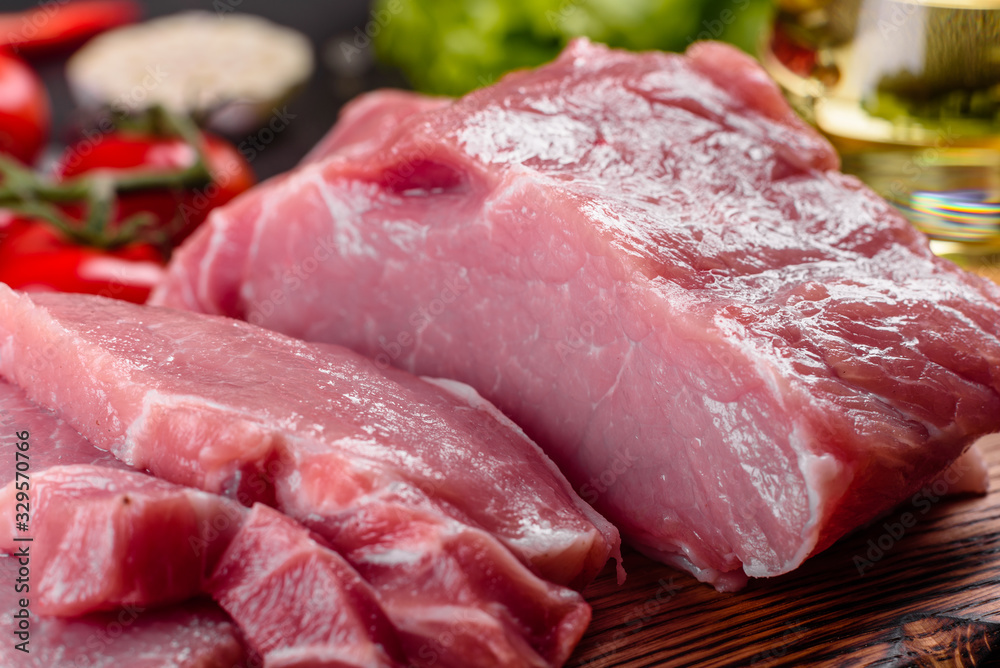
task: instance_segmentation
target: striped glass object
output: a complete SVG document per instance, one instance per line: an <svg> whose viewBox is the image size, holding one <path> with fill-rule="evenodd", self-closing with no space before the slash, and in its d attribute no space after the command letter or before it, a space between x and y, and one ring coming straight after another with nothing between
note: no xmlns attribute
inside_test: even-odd
<svg viewBox="0 0 1000 668"><path fill-rule="evenodd" d="M858 175L889 200L931 238L935 250L985 273L1000 273L1000 0L779 0L773 28L761 47L761 61L783 88L795 107L831 139L843 157L844 170Z"/></svg>

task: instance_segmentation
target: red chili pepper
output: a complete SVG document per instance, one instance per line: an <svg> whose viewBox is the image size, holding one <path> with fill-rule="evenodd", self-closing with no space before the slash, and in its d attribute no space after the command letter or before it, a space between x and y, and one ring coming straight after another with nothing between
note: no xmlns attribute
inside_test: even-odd
<svg viewBox="0 0 1000 668"><path fill-rule="evenodd" d="M141 12L139 4L133 0L72 0L65 2L51 0L41 3L38 7L21 12L0 14L0 47L6 47L29 58L75 48L94 35L109 29L134 22L140 17Z"/></svg>

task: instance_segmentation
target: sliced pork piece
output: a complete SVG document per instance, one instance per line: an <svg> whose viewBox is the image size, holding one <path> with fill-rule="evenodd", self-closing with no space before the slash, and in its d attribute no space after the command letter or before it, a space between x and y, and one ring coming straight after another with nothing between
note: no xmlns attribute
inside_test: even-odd
<svg viewBox="0 0 1000 668"><path fill-rule="evenodd" d="M428 382L394 369L379 370L369 359L335 346L312 345L231 320L56 294L20 295L0 285L0 373L24 387L31 397L53 406L97 446L109 449L123 461L171 480L210 491L244 493L249 500L266 499L275 488L286 495L284 505L327 507L334 513L350 499L397 482L413 485L494 535L551 581L583 587L617 549L617 531L578 497L549 459L515 426L469 388L445 381ZM331 487L331 471L341 471L337 487ZM37 342L40 338L48 343L40 355ZM78 389L85 378L91 389Z"/></svg>
<svg viewBox="0 0 1000 668"><path fill-rule="evenodd" d="M295 666L377 668L401 665L404 661L395 634L371 589L343 559L311 538L306 530L287 517L263 505L255 504L227 549L208 587L214 598L231 614L270 668Z"/></svg>
<svg viewBox="0 0 1000 668"><path fill-rule="evenodd" d="M30 544L32 612L67 617L108 609L144 609L209 593L228 611L267 666L298 666L371 668L396 665L403 660L395 635L371 587L338 554L313 540L306 529L274 510L258 504L249 511L230 500L137 473L86 465L53 467L33 478L33 540ZM0 545L12 552L24 542ZM12 503L9 485L0 498Z"/></svg>
<svg viewBox="0 0 1000 668"><path fill-rule="evenodd" d="M371 361L339 347L307 344L237 321L77 295L20 295L0 285L0 373L24 385L34 398L60 408L64 417L97 444L110 449L127 462L168 480L234 496L244 503L266 500L319 532L369 578L369 564L388 564L377 587L393 624L410 632L410 650L438 643L444 628L455 641L439 653L439 665L463 665L472 653L490 665L557 665L566 660L589 620L589 608L577 593L544 583L504 548L553 581L583 586L618 547L615 530L578 498L552 463L525 436L470 389L451 382L428 383L396 369L379 370ZM383 517L386 531L344 528L361 514ZM413 591L422 591L421 618L414 620ZM421 527L420 540L412 540L404 529L415 522ZM421 619L435 620L432 636L418 635L430 629ZM498 621L490 625L479 623L485 616Z"/></svg>
<svg viewBox="0 0 1000 668"><path fill-rule="evenodd" d="M796 117L757 64L727 46L695 44L686 55L625 53L577 41L554 63L514 75L452 103L406 116L365 153L359 143L274 180L222 208L176 256L154 302L241 318L303 339L338 343L413 372L464 381L502 409L546 449L584 497L608 515L639 548L723 588L739 587L747 577L786 573L845 533L909 497L982 434L1000 429L1000 289L933 256L917 231L855 179L836 173L837 157L829 145Z"/></svg>
<svg viewBox="0 0 1000 668"><path fill-rule="evenodd" d="M251 665L243 648L241 637L236 627L219 607L207 601L191 601L167 608L157 609L129 606L117 611L93 614L70 619L37 616L33 609L34 600L29 596L29 620L27 654L15 648L23 640L7 631L0 647L0 666L7 668L229 668ZM12 585L18 576L18 563L14 557L0 556L0 611L9 629L13 627L14 615L20 612L20 601L25 595L15 591Z"/></svg>
<svg viewBox="0 0 1000 668"><path fill-rule="evenodd" d="M37 591L16 591L13 585L19 576L19 557L0 556L0 582L10 584L0 587L0 613L8 620L20 612L20 599L27 598L29 611L28 654L15 648L22 638L0 644L0 665L21 668L51 668L57 666L87 666L91 668L118 668L125 666L144 668L231 668L246 660L241 638L236 628L218 607L208 602L190 602L158 611L131 604L119 610L72 619L39 617ZM31 402L20 389L0 380L0 427L7 431L4 438L12 446L15 432L29 431L29 482L52 467L71 464L98 465L105 471L124 471L128 468L108 453L95 447L52 412ZM29 588L33 585L30 578L41 574L36 556L43 543L33 540L15 545L15 553L26 547L29 552ZM0 469L0 483L11 483L15 477L15 466ZM78 588L95 583L73 582L66 593L71 594ZM5 530L4 538L25 534ZM13 447L8 445L5 449L14 463ZM5 505L1 509L7 513L12 505ZM32 489L31 498L38 499Z"/></svg>
<svg viewBox="0 0 1000 668"><path fill-rule="evenodd" d="M32 611L42 615L67 617L129 605L144 607L182 601L200 594L221 553L239 525L244 511L240 505L223 497L171 484L141 473L89 465L57 466L31 475L28 495L31 521ZM13 481L0 491L0 550L12 554L26 544L11 539L24 534L15 530L15 497L18 492ZM35 444L39 452L49 445L40 439Z"/></svg>
<svg viewBox="0 0 1000 668"><path fill-rule="evenodd" d="M1000 442L1000 433L989 435L979 439L960 457L953 462L946 470L949 474L946 481L948 485L947 495L973 494L981 495L989 491L989 470L988 465L982 453L994 446L991 442Z"/></svg>
<svg viewBox="0 0 1000 668"><path fill-rule="evenodd" d="M401 486L364 501L337 527L336 546L384 598L389 612L400 631L412 666L429 668L440 665L461 667L463 657L477 666L560 666L565 662L590 622L590 611L576 592L544 582L519 565L516 559L491 537L457 521L443 520L440 508L420 490Z"/></svg>

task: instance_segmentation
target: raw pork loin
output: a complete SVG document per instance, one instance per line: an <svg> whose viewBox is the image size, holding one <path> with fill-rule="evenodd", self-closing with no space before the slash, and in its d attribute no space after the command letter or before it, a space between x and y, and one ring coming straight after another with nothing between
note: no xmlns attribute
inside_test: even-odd
<svg viewBox="0 0 1000 668"><path fill-rule="evenodd" d="M93 442L130 464L173 482L233 496L243 504L270 503L323 536L374 588L411 662L433 654L438 666L466 666L471 655L483 666L552 666L564 663L589 622L590 610L579 594L560 585L584 586L618 550L618 532L575 494L553 464L524 434L470 388L453 381L425 381L397 369L380 370L369 360L340 347L305 343L239 321L79 295L49 294L23 295L0 284L0 374L22 386L33 399L59 409L65 419Z"/></svg>
<svg viewBox="0 0 1000 668"><path fill-rule="evenodd" d="M753 60L721 44L697 43L685 55L624 53L577 40L553 64L514 75L447 105L379 104L389 94L377 93L356 108L390 116L392 128L349 112L357 137L335 132L308 163L223 207L177 254L153 302L241 318L306 340L335 342L410 371L464 381L502 409L550 454L583 496L611 519L635 546L722 588L739 587L747 577L781 574L914 493L983 433L1000 429L1000 289L933 256L920 235L856 179L840 174L833 148L793 114L776 87Z"/></svg>

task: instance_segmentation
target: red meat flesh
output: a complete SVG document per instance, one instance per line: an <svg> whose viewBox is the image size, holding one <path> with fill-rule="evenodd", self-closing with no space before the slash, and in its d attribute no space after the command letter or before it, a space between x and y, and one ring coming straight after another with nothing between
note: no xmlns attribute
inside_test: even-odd
<svg viewBox="0 0 1000 668"><path fill-rule="evenodd" d="M182 605L156 610L132 604L118 610L69 619L38 616L41 604L37 587L43 584L40 560L35 558L48 547L35 538L39 532L14 532L7 530L2 537L32 537L33 541L18 541L12 547L15 553L28 549L27 565L19 563L23 556L0 556L0 602L0 613L12 622L20 611L22 598L28 605L27 654L15 648L23 639L12 636L0 645L0 667L43 668L86 666L90 668L231 668L247 660L239 630L217 606L205 601L189 601ZM15 479L16 461L27 461L31 464L26 473L29 484L54 466L76 465L99 465L105 471L121 472L129 469L108 453L95 447L51 411L29 401L21 389L0 380L0 429L4 430L5 452L11 464L0 469L0 483L24 482L24 477ZM18 450L16 444L26 442L16 435L28 431L27 451ZM68 589L71 594L76 587L93 586L93 582L76 582ZM37 514L30 513L29 527L39 528ZM17 582L22 565L27 567L27 581ZM17 460L14 452L24 452L29 458ZM38 498L34 489L29 489L31 504ZM3 505L3 512L9 512L14 505ZM28 587L17 592L15 586Z"/></svg>
<svg viewBox="0 0 1000 668"><path fill-rule="evenodd" d="M373 95L362 95L349 102L341 111L338 122L302 160L302 164L319 161L332 154L364 154L381 144L383 136L393 131L398 124L406 118L416 113L440 107L450 103L448 98L428 97L414 92L392 90Z"/></svg>
<svg viewBox="0 0 1000 668"><path fill-rule="evenodd" d="M147 609L140 606L129 606L113 612L98 613L70 619L36 616L32 608L33 604L29 594L29 620L27 654L14 646L22 640L7 631L7 636L0 645L0 666L11 668L228 668L250 665L237 628L215 604L203 601L193 601L163 609ZM18 565L13 557L0 556L0 609L9 629L13 627L13 615L20 611L19 601L25 595L15 592L13 584L18 576Z"/></svg>
<svg viewBox="0 0 1000 668"><path fill-rule="evenodd" d="M268 667L374 668L396 666L403 662L394 631L377 601L376 594L340 556L312 539L307 530L275 510L256 503L227 549L208 586L208 591L232 616L263 658Z"/></svg>
<svg viewBox="0 0 1000 668"><path fill-rule="evenodd" d="M14 554L21 545L29 547L32 578L32 612L67 617L102 610L140 610L209 593L227 610L267 666L309 666L325 668L395 666L403 661L395 634L370 586L339 555L313 540L306 529L276 511L257 504L249 511L223 497L175 485L143 474L85 465L53 467L33 477L33 541L1 546ZM10 501L8 487L0 496L0 500Z"/></svg>
<svg viewBox="0 0 1000 668"><path fill-rule="evenodd" d="M145 474L90 465L57 466L31 475L31 486L25 493L30 501L31 566L34 575L31 610L42 615L67 617L129 605L145 607L180 601L202 594L204 581L210 576L221 552L239 524L243 511L239 504L216 495L174 485ZM11 539L25 534L15 529L15 497L19 492L12 481L0 493L0 550L13 554L23 543ZM48 446L40 439L35 445L39 451Z"/></svg>

